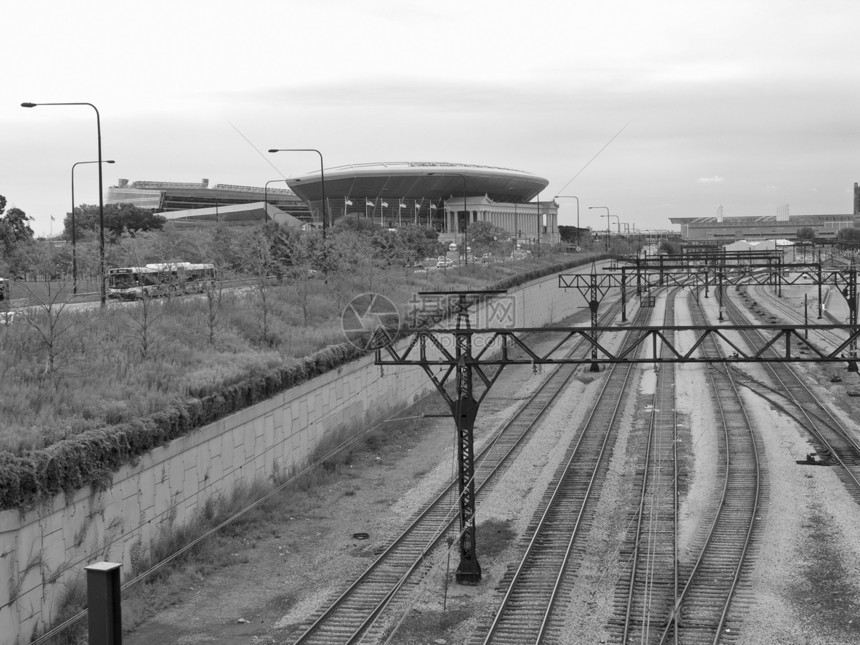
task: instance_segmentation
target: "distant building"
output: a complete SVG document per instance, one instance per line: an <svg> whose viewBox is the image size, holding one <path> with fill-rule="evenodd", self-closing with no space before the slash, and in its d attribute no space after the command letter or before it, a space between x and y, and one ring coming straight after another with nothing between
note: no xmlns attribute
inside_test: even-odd
<svg viewBox="0 0 860 645"><path fill-rule="evenodd" d="M525 244L556 244L560 242L558 227L558 204L551 199L541 201L540 194L548 185L548 180L526 172L489 166L443 162L379 162L336 167L285 180L290 189L226 185L220 184L210 187L207 179L194 183L120 180L107 190L106 203L129 203L161 215L181 225L211 225L219 222L233 225L252 224L267 220L280 221L294 225L296 220L306 226L321 227L324 211L329 226L346 215L371 219L387 229L412 224L432 227L438 231L442 240L458 241L470 223L490 222Z"/></svg>
<svg viewBox="0 0 860 645"><path fill-rule="evenodd" d="M108 187L105 204L130 203L136 206L165 216L169 219L182 219L191 224L198 215L203 222L209 220L211 213L206 209L221 209L222 213L227 213L226 208L231 206L257 204L256 208L231 210L232 219L224 221L234 224L258 221L264 216L263 202L299 220L310 222L310 212L306 204L288 188L242 186L219 184L210 187L208 178L198 182L135 181L130 183L127 179L119 179L116 186ZM176 211L201 211L196 213L190 212L180 218L167 216Z"/></svg>
<svg viewBox="0 0 860 645"><path fill-rule="evenodd" d="M724 250L728 252L763 251L773 251L780 250L784 252L790 249L794 246L793 242L785 239L771 239L767 240L753 241L740 240L725 246Z"/></svg>
<svg viewBox="0 0 860 645"><path fill-rule="evenodd" d="M230 226L256 225L268 221L272 221L284 226L292 228L304 228L313 225L289 214L270 204L266 205L262 201L253 203L169 211L160 214L168 220L180 227L202 227L223 224Z"/></svg>
<svg viewBox="0 0 860 645"><path fill-rule="evenodd" d="M678 217L670 218L671 223L679 225L682 242L718 245L722 246L740 240L788 239L793 241L797 236L797 231L804 228L812 229L818 239L826 240L835 239L842 228L853 228L860 223L860 186L855 182L854 187L853 214L789 215L786 210L783 214L771 216L733 217L724 217L720 215L712 217Z"/></svg>

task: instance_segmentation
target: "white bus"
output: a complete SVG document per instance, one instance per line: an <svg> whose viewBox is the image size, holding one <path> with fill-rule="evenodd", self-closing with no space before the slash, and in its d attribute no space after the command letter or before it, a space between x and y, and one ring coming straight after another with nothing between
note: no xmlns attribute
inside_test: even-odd
<svg viewBox="0 0 860 645"><path fill-rule="evenodd" d="M130 299L138 299L147 296L153 297L171 294L201 293L215 284L216 275L215 268L212 263L195 264L187 262L151 263L141 267L126 267L112 268L108 270L108 294L109 298Z"/></svg>

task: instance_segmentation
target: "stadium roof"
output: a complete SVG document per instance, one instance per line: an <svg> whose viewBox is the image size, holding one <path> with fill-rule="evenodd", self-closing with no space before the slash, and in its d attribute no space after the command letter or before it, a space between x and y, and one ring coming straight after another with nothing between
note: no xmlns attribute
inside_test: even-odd
<svg viewBox="0 0 860 645"><path fill-rule="evenodd" d="M165 212L158 214L170 221L179 224L212 224L221 223L229 225L240 225L257 224L270 220L289 227L300 227L305 223L271 204L265 204L261 201L254 203L229 205L207 208L198 208Z"/></svg>
<svg viewBox="0 0 860 645"><path fill-rule="evenodd" d="M445 162L379 162L373 163L346 165L323 170L326 198L373 198L382 197L414 199L446 199L451 196L463 196L464 188L467 196L487 196L495 202L522 203L529 202L548 186L548 180L526 172L506 168ZM303 176L285 180L293 192L306 201L319 201L322 197L321 173L317 171Z"/></svg>

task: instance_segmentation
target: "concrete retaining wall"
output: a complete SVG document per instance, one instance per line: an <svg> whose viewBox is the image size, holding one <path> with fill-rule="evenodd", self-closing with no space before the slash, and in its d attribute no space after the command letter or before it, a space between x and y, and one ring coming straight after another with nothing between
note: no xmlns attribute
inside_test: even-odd
<svg viewBox="0 0 860 645"><path fill-rule="evenodd" d="M361 426L430 392L434 388L421 368L387 366L383 378L370 357L354 362L160 447L114 474L112 486L96 493L90 488L59 496L33 510L0 512L0 579L9 581L0 587L0 645L24 645L37 633L44 632L55 616L68 585L84 575L83 567L102 560L122 563L123 581L129 577L136 552L146 553L150 542L161 530L188 522L214 496L230 494L237 486L271 478L276 472L290 472L306 466L318 445L340 428ZM559 290L556 275L510 290L501 306L480 309L472 323L476 326L538 327L560 320L586 305L576 290Z"/></svg>

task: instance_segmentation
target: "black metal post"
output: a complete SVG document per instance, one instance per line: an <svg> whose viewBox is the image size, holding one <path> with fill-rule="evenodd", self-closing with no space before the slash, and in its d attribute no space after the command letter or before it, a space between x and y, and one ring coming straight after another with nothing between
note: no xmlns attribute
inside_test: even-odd
<svg viewBox="0 0 860 645"><path fill-rule="evenodd" d="M89 645L122 645L120 563L101 562L86 567L88 612L88 625Z"/></svg>

